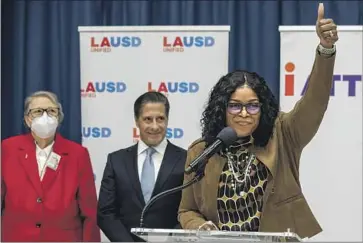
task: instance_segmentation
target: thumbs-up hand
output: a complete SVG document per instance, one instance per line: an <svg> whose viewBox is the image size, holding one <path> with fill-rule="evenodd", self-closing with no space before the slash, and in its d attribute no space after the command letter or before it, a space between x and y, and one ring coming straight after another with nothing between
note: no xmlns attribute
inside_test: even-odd
<svg viewBox="0 0 363 243"><path fill-rule="evenodd" d="M317 34L320 39L320 43L323 47L328 48L332 48L334 44L338 41L338 36L337 27L333 20L331 19L325 19L324 16L324 7L323 3L320 3L318 9L318 14L316 24L316 30Z"/></svg>

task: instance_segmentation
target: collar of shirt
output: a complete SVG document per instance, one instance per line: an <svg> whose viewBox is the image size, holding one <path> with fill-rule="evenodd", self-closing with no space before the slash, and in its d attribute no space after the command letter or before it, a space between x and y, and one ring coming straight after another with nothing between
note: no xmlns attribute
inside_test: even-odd
<svg viewBox="0 0 363 243"><path fill-rule="evenodd" d="M43 149L40 148L36 142L35 141L36 147L36 154L38 155L42 155L40 154L45 153L45 156L48 157L52 150L54 144L54 140L52 143Z"/></svg>
<svg viewBox="0 0 363 243"><path fill-rule="evenodd" d="M162 155L164 155L167 145L167 140L165 137L160 144L154 147L153 147L156 151L158 153ZM142 154L143 153L149 148L142 140L139 140L138 145L138 155Z"/></svg>

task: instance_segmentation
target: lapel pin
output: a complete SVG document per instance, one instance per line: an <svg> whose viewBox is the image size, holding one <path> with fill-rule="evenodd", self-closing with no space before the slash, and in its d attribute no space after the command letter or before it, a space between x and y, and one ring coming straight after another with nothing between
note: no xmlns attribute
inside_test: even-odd
<svg viewBox="0 0 363 243"><path fill-rule="evenodd" d="M27 159L28 155L27 153L25 156L25 159Z"/></svg>

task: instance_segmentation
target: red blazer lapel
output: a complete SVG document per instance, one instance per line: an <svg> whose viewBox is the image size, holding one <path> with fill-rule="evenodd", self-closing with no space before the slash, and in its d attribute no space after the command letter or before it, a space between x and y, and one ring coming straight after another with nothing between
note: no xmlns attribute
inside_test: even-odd
<svg viewBox="0 0 363 243"><path fill-rule="evenodd" d="M60 156L60 159L59 159L57 168L55 169L49 168L47 165L46 170L41 184L44 191L50 188L67 161L67 157L68 155L66 142L64 138L59 134L57 134L55 138L55 142L53 148L53 153L54 153Z"/></svg>
<svg viewBox="0 0 363 243"><path fill-rule="evenodd" d="M19 142L19 150L18 158L20 163L24 169L26 174L29 180L38 194L42 197L42 189L39 175L38 166L36 158L36 146L33 138L31 134L28 134L24 136L24 140L23 142Z"/></svg>

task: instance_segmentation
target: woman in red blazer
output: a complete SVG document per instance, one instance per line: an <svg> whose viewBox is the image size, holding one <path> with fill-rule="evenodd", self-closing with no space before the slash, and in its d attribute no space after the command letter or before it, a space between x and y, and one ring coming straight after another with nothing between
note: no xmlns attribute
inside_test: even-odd
<svg viewBox="0 0 363 243"><path fill-rule="evenodd" d="M38 241L55 242L74 242L78 241L89 242L100 242L100 232L96 222L97 197L90 157L87 149L78 144L64 138L55 131L63 118L62 108L55 94L44 91L40 91L33 94L25 100L24 121L31 131L29 134L15 136L2 141L1 150L1 188L2 230L1 241L7 242L11 241L24 242Z"/></svg>

